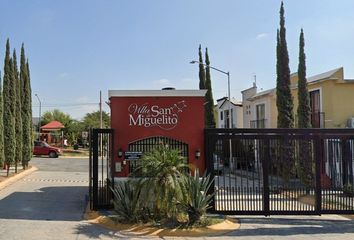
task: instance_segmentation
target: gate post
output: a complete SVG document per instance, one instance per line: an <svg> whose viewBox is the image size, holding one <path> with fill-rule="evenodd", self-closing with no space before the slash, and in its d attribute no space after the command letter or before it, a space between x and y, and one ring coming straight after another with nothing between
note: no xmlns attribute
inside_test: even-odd
<svg viewBox="0 0 354 240"><path fill-rule="evenodd" d="M323 140L320 135L317 135L314 140L315 140L315 164L316 176L315 197L316 195L315 212L319 215L321 215L322 205L322 191L321 176L323 156Z"/></svg>
<svg viewBox="0 0 354 240"><path fill-rule="evenodd" d="M215 212L215 199L216 195L215 190L215 180L214 167L213 150L215 146L215 140L214 135L210 134L206 128L204 131L204 140L205 144L204 145L205 159L206 173L210 175L210 180L211 178L212 182L207 194L214 194L211 201L211 206L210 210L211 212Z"/></svg>
<svg viewBox="0 0 354 240"><path fill-rule="evenodd" d="M98 198L98 133L97 129L93 129L92 132L92 174L93 180L92 178L93 184L92 194L93 200L93 210L97 210Z"/></svg>
<svg viewBox="0 0 354 240"><path fill-rule="evenodd" d="M264 154L264 158L262 162L262 166L263 172L262 170L263 180L263 209L265 217L270 215L270 211L269 204L270 206L269 179L269 168L270 154L270 150L269 145L270 147L269 139L259 139L264 143L265 149Z"/></svg>

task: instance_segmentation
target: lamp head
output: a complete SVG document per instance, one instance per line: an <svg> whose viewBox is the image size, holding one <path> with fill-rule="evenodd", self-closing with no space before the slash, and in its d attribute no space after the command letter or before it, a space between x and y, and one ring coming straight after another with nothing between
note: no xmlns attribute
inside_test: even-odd
<svg viewBox="0 0 354 240"><path fill-rule="evenodd" d="M190 64L194 64L198 62L196 61L191 61Z"/></svg>

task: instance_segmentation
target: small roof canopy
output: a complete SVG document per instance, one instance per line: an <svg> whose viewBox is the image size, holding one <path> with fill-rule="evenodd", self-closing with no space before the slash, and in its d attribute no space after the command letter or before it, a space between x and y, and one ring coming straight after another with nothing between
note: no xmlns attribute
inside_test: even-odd
<svg viewBox="0 0 354 240"><path fill-rule="evenodd" d="M57 121L53 121L49 122L49 123L45 125L40 127L41 130L48 131L55 131L59 130L63 128L65 128L65 127L61 122Z"/></svg>

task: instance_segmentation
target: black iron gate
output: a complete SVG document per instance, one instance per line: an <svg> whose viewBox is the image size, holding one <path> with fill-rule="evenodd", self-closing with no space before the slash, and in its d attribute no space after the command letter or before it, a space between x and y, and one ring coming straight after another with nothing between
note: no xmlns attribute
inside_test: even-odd
<svg viewBox="0 0 354 240"><path fill-rule="evenodd" d="M110 187L113 187L112 166L113 133L113 129L91 129L89 134L90 140L90 160L89 166L90 170L89 175L90 180L89 189L89 195L90 207L92 210L105 209L111 208L112 206L111 199L112 201L112 195Z"/></svg>
<svg viewBox="0 0 354 240"><path fill-rule="evenodd" d="M354 213L354 190L353 185L354 179L353 175L354 167L354 129L246 129L209 129L205 130L207 168L215 179L213 189L215 195L213 203L213 211L226 214L260 214L264 215L277 214L291 214Z"/></svg>
<svg viewBox="0 0 354 240"><path fill-rule="evenodd" d="M165 144L169 146L169 148L174 149L179 151L181 156L185 157L188 163L188 144L178 140L163 136L152 136L154 137L150 137L142 139L129 143L128 150L128 151L145 153L152 151L159 144ZM129 171L130 173L134 171L139 163L140 160L130 160L129 163Z"/></svg>

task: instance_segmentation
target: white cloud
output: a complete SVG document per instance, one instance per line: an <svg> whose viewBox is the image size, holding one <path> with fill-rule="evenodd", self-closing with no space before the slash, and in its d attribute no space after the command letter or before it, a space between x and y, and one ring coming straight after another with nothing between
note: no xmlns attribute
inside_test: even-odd
<svg viewBox="0 0 354 240"><path fill-rule="evenodd" d="M267 33L261 33L257 35L256 38L258 40L266 38L268 35Z"/></svg>
<svg viewBox="0 0 354 240"><path fill-rule="evenodd" d="M63 72L59 74L60 79L61 78L65 78L68 77L68 73L67 72Z"/></svg>
<svg viewBox="0 0 354 240"><path fill-rule="evenodd" d="M171 81L167 79L161 79L154 81L155 84L164 86L172 84L171 83Z"/></svg>

